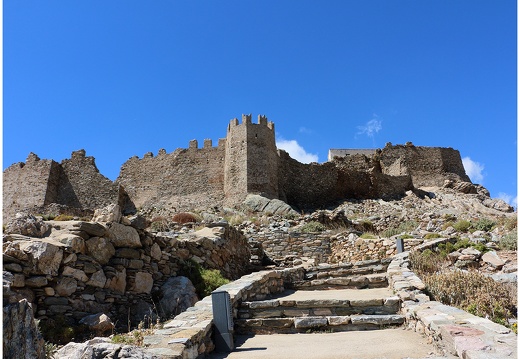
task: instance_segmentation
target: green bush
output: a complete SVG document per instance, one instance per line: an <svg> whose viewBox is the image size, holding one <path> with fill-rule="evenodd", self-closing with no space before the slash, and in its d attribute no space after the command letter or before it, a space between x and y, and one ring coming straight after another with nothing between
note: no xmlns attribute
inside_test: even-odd
<svg viewBox="0 0 520 359"><path fill-rule="evenodd" d="M428 233L423 237L426 239L433 239L442 237L439 235L441 234L435 233Z"/></svg>
<svg viewBox="0 0 520 359"><path fill-rule="evenodd" d="M326 228L323 224L322 224L316 221L312 221L304 224L300 229L301 232L306 233L312 233L321 232L327 229Z"/></svg>
<svg viewBox="0 0 520 359"><path fill-rule="evenodd" d="M362 234L359 238L364 239L377 239L377 236L370 232L366 232Z"/></svg>
<svg viewBox="0 0 520 359"><path fill-rule="evenodd" d="M471 224L469 221L465 220L460 220L453 224L453 228L459 232L466 232L470 229L471 225Z"/></svg>
<svg viewBox="0 0 520 359"><path fill-rule="evenodd" d="M191 260L185 261L179 272L179 275L185 276L190 279L196 290L196 292L200 299L205 297L219 287L230 282L229 280L222 276L221 272L216 269L205 269L199 264Z"/></svg>
<svg viewBox="0 0 520 359"><path fill-rule="evenodd" d="M498 244L501 249L508 250L517 250L518 239L518 235L516 230L514 231L509 233L504 236L501 237L498 243Z"/></svg>
<svg viewBox="0 0 520 359"><path fill-rule="evenodd" d="M497 224L493 221L489 219L485 218L481 218L476 222L471 224L471 228L469 228L476 231L478 230L488 232L492 230L495 226Z"/></svg>

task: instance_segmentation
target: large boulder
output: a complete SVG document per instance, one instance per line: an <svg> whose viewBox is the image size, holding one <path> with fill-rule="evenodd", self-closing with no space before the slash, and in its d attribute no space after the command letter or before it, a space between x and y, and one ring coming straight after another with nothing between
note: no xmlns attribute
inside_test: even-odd
<svg viewBox="0 0 520 359"><path fill-rule="evenodd" d="M28 236L41 238L47 233L50 228L51 227L41 219L39 219L30 214L24 213L17 213L14 219L6 223L4 233L13 234L19 234Z"/></svg>
<svg viewBox="0 0 520 359"><path fill-rule="evenodd" d="M20 241L16 243L12 243L13 245L17 245L20 251L27 255L27 264L31 264L32 268L31 272L35 274L46 274L56 276L58 272L63 256L63 249L59 247L62 244L58 242L54 243L50 241L38 240L33 240L29 241Z"/></svg>
<svg viewBox="0 0 520 359"><path fill-rule="evenodd" d="M36 325L32 308L27 300L23 299L16 303L13 303L3 307L3 358L46 358L43 338Z"/></svg>
<svg viewBox="0 0 520 359"><path fill-rule="evenodd" d="M60 359L107 359L111 358L128 359L158 359L158 357L152 354L146 352L146 350L135 346L111 343L110 339L106 338L95 338L83 343L76 343L72 342L59 349L54 356Z"/></svg>
<svg viewBox="0 0 520 359"><path fill-rule="evenodd" d="M198 299L195 288L189 279L183 276L178 276L176 277L170 277L161 287L159 295L160 299L157 306L161 319L169 319L182 312L196 303Z"/></svg>
<svg viewBox="0 0 520 359"><path fill-rule="evenodd" d="M258 212L271 213L269 214L287 215L289 214L294 215L298 214L291 206L284 202L278 199L269 199L259 195L249 194L244 201L243 205L246 209Z"/></svg>

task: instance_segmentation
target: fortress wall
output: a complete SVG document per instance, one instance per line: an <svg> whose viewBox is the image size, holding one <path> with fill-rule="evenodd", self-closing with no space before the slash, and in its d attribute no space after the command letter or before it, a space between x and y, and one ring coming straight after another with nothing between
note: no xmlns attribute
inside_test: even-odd
<svg viewBox="0 0 520 359"><path fill-rule="evenodd" d="M136 208L153 206L173 208L178 211L217 205L221 205L223 200L225 143L220 140L220 146L199 148L195 145L187 149L178 149L169 155L162 151L154 158L150 153L141 159L134 157L128 160L122 167L117 182L122 185L134 204Z"/></svg>
<svg viewBox="0 0 520 359"><path fill-rule="evenodd" d="M338 186L338 181L339 177L338 170L333 163L315 164L303 164L293 159L285 151L281 150L279 152L280 159L279 168L279 198L300 209L306 209L319 208L326 205L342 196L341 190Z"/></svg>
<svg viewBox="0 0 520 359"><path fill-rule="evenodd" d="M57 196L58 186L58 182L61 170L59 164L52 160L40 160L37 155L30 153L25 163L20 162L12 165L3 172L3 221L14 216L16 212L28 208L44 206L55 201Z"/></svg>
<svg viewBox="0 0 520 359"><path fill-rule="evenodd" d="M57 203L73 207L93 209L104 207L112 203L123 205L120 195L119 186L101 174L96 166L94 157L90 156L86 158L84 149L72 153L71 159L66 159L61 162L62 171L60 176L58 194L56 201Z"/></svg>
<svg viewBox="0 0 520 359"><path fill-rule="evenodd" d="M397 176L409 174L412 178L413 184L416 188L427 186L443 186L445 180L449 177L459 180L466 181L470 180L465 174L459 152L450 148L428 147L422 147L410 145L397 145L395 146L387 146L381 151L380 158L381 167L383 173L393 176Z"/></svg>

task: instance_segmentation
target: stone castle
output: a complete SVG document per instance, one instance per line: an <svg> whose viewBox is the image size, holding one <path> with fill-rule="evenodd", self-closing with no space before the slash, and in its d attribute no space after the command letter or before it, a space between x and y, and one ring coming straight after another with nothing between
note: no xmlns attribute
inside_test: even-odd
<svg viewBox="0 0 520 359"><path fill-rule="evenodd" d="M274 123L259 114L257 123L253 123L251 115L243 115L241 124L235 117L228 125L226 137L219 140L216 147L207 139L200 149L196 140L191 140L188 149L178 149L171 153L161 150L157 154L147 153L143 158L133 157L124 163L116 180L112 181L99 173L93 157L87 157L84 150L73 152L71 158L58 163L52 160L41 159L31 152L25 163L15 163L3 172L3 189L4 221L20 210L41 211L46 205L57 204L71 209L90 210L117 203L129 214L137 209L168 208L177 211L199 209L218 206L239 207L248 194L256 194L271 199L279 199L301 211L326 207L349 198L397 198L409 190L429 186L444 186L448 183L464 183L465 191L478 191L466 174L458 151L450 148L387 144L383 149L367 150L329 150L329 162L303 164L291 158L288 153L276 148Z"/></svg>

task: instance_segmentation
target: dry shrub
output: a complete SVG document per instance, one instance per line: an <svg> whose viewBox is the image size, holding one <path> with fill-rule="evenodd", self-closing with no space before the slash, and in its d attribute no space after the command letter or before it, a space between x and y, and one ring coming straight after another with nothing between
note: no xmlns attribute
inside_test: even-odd
<svg viewBox="0 0 520 359"><path fill-rule="evenodd" d="M462 271L448 271L450 272L435 273L427 275L422 278L426 285L429 292L437 301L466 310L471 313L482 317L486 317L495 322L506 325L508 319L516 317L517 313L517 309L516 286L506 283L497 282L491 278L477 271L464 272Z"/></svg>
<svg viewBox="0 0 520 359"><path fill-rule="evenodd" d="M185 212L182 212L175 214L172 219L173 221L181 224L190 223L194 223L198 222L198 220L196 216L194 214Z"/></svg>
<svg viewBox="0 0 520 359"><path fill-rule="evenodd" d="M422 277L423 276L435 273L441 271L444 266L446 262L445 257L436 252L427 249L422 252L416 251L410 252L409 258L411 267L415 273Z"/></svg>
<svg viewBox="0 0 520 359"><path fill-rule="evenodd" d="M172 227L173 229L173 222L169 220L165 217L159 216L158 217L154 217L151 221L151 230L155 232L168 232Z"/></svg>

